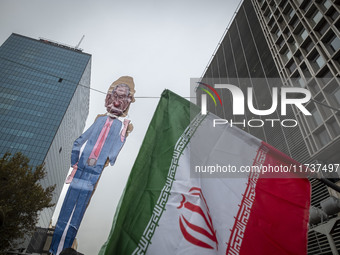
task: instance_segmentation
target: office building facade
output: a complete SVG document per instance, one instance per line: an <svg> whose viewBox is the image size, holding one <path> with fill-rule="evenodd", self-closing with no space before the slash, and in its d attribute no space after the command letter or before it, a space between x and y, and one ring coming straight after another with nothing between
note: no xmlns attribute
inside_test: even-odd
<svg viewBox="0 0 340 255"><path fill-rule="evenodd" d="M239 86L246 96L247 87L253 87L253 104L256 109L269 109L272 104L273 87L291 86L305 88L311 92L312 98L305 106L312 115L308 117L295 107L288 107L286 116L282 116L279 109L266 118L271 119L294 119L298 125L289 128L278 125L272 126L267 123L261 127L243 126L241 128L277 148L301 163L340 164L340 110L340 84L338 79L340 72L340 1L324 0L320 1L304 0L244 0L239 6L232 21L229 25L213 56L202 75L202 81L208 84L227 83ZM308 254L336 254L335 250L340 250L340 226L338 226L338 216L334 214L315 224L311 224L309 232ZM228 90L217 89L223 102L223 107L217 106L212 102L208 100L208 110L216 114L221 118L241 123L240 116L232 115L232 97ZM312 179L312 207L321 209L320 203L331 196L339 197L337 193L316 180ZM246 109L245 114L242 118L246 123L254 118L263 120L263 116L256 116ZM339 174L330 174L326 176L331 178L335 183L339 178ZM199 105L201 90L197 90L197 99ZM325 232L322 227L330 229Z"/></svg>
<svg viewBox="0 0 340 255"><path fill-rule="evenodd" d="M43 187L56 185L52 202L57 203L65 179L70 166L70 158L73 141L82 133L89 110L89 95L91 64L91 55L83 53L81 49L42 39L38 40L13 33L3 44L0 49L0 156L7 152L12 153L21 152L30 159L30 165L35 166L44 163L48 175L41 183ZM40 213L38 227L47 229L51 220L54 208L49 208Z"/></svg>

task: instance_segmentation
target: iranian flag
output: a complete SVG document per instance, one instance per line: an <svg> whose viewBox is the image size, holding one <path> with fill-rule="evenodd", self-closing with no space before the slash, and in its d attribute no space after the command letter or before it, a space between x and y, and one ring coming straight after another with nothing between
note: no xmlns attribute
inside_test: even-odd
<svg viewBox="0 0 340 255"><path fill-rule="evenodd" d="M294 174L276 175L281 178L270 178L259 171L240 172L255 166L260 170L272 167L289 169L298 163L269 145L237 128L226 125L213 126L213 119L218 118L212 114L203 115L188 101L165 89L157 107L130 175L123 195L117 209L110 235L99 254L104 255L146 254L167 255L192 254L196 255L227 254L307 254L307 235L310 199L310 182L305 178L297 178Z"/></svg>

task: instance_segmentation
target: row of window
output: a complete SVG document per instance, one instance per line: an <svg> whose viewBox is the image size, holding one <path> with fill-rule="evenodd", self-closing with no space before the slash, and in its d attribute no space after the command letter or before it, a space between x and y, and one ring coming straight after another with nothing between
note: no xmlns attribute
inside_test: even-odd
<svg viewBox="0 0 340 255"><path fill-rule="evenodd" d="M39 128L32 130L33 129L28 129L30 131L24 131L28 128L24 127L22 129L24 130L19 130L20 127L15 126L11 127L6 127L7 125L6 126L2 126L1 129L0 133L4 135L2 139L9 141L15 140L16 141L27 141L27 143L35 143L40 146L44 146L44 144L48 145L48 144L54 135L56 131L56 128L51 127L50 129L43 128ZM18 128L15 130L11 129L13 128Z"/></svg>
<svg viewBox="0 0 340 255"><path fill-rule="evenodd" d="M14 95L6 93L2 91L0 93L0 100L3 102L14 103L13 101L21 101L21 105L23 103L32 105L36 105L40 107L48 107L52 104L38 100L33 100L26 97L21 97L18 95Z"/></svg>
<svg viewBox="0 0 340 255"><path fill-rule="evenodd" d="M75 88L70 86L63 86L58 90L52 90L44 84L39 83L35 83L25 79L17 79L17 81L11 80L7 82L0 80L0 93L4 93L8 92L16 96L35 99L39 98L43 101L50 102L54 100L58 100L59 104L63 104L68 103L70 99L70 95L74 93Z"/></svg>
<svg viewBox="0 0 340 255"><path fill-rule="evenodd" d="M325 57L319 52L310 39L308 39L301 45L301 49L308 59L312 66L314 71L316 72L325 65L326 61ZM287 46L281 47L285 44L280 41L276 41L279 43L279 48L281 48L280 53L283 60L283 63L287 63L293 57L293 52L298 49L295 41L289 49ZM332 54L339 51L340 47L340 41L339 37L335 36L333 32L324 42L329 51ZM294 55L297 58L295 59L299 64L304 58L300 51L297 51ZM295 67L288 66L288 70L293 73Z"/></svg>
<svg viewBox="0 0 340 255"><path fill-rule="evenodd" d="M303 19L306 20L309 27L304 27L299 19L297 14L294 9L288 1L270 1L268 6L265 1L261 1L261 11L265 18L264 25L269 27L271 35L274 41L281 60L282 70L287 70L288 74L282 73L286 78L292 77L296 79L294 83L302 87L308 87L317 100L327 105L331 104L335 107L340 107L340 84L334 80L332 82L328 77L333 77L332 70L338 72L339 68L338 63L338 58L340 47L340 39L331 28L330 24L337 20L339 13L334 11L336 7L328 0L325 0L318 3L313 4L312 1L304 1L303 5L304 11ZM309 105L312 116L300 117L300 123L305 123L304 136L307 140L308 146L314 153L340 135L339 116L328 108ZM310 78L316 75L325 77L317 80ZM319 38L318 44L314 45L314 38ZM319 34L315 37L313 30L317 31ZM327 64L329 57L331 62ZM322 41L322 47L319 46ZM279 8L275 8L277 4ZM312 30L309 35L310 28Z"/></svg>
<svg viewBox="0 0 340 255"><path fill-rule="evenodd" d="M0 110L0 121L4 121L2 125L4 125L8 122L14 122L13 125L21 124L26 125L30 127L38 127L42 129L45 128L45 126L48 130L50 127L55 125L62 118L62 114L57 113L52 111L45 111L43 114L47 117L38 117L34 115L20 112L16 109L14 108L13 110L9 111L2 108ZM45 125L49 125L49 128L46 127L47 126ZM16 120L19 119L21 120Z"/></svg>
<svg viewBox="0 0 340 255"><path fill-rule="evenodd" d="M17 56L9 53L8 51L8 56L2 52L0 50L1 59L4 60L10 59L12 61L16 64L21 65L19 66L25 67L25 65L28 69L35 70L33 69L39 70L43 72L51 73L58 76L63 76L67 75L71 77L79 75L84 69L87 63L88 62L76 63L72 63L69 58L61 61L65 62L69 62L68 63L67 67L62 66L58 65L58 60L54 59L49 62L43 59L26 59L19 55Z"/></svg>
<svg viewBox="0 0 340 255"><path fill-rule="evenodd" d="M295 33L298 39L294 39L290 33L290 31L286 23L280 27L285 30L284 35L285 33L287 37L287 41L290 43L290 47L293 52L298 48L297 40L301 43L305 41L308 36L308 32L301 24L297 26L294 30L294 35ZM339 39L334 33L330 32L324 40L329 49L331 54L335 52L339 49ZM284 41L281 35L281 30L275 25L271 31L275 40L280 49L284 45ZM315 7L313 12L309 15L313 22L317 23L321 20L322 16L321 12ZM314 45L310 39L305 47L307 53ZM292 52L286 47L284 52L290 59ZM286 56L285 58L286 62L288 60ZM292 10L292 9L289 5L289 9ZM327 6L329 4L323 3ZM278 22L280 25L280 18Z"/></svg>
<svg viewBox="0 0 340 255"><path fill-rule="evenodd" d="M296 35L291 35L289 29L285 29L284 33L287 39L287 45L284 39L281 35L281 31L279 28L275 27L272 34L276 42L276 44L279 50L283 49L290 49L291 52L295 52L299 48L303 49L306 56L310 50L315 46L313 41L309 37L307 32L304 28L300 28ZM339 50L340 46L340 40L338 36L336 36L333 30L329 29L325 35L323 31L323 35L321 40L326 47L327 51L326 53L331 57Z"/></svg>
<svg viewBox="0 0 340 255"><path fill-rule="evenodd" d="M75 65L81 65L89 61L90 56L74 56L64 53L57 49L52 51L48 48L44 47L39 49L35 45L32 51L28 45L19 46L3 44L0 49L1 55L9 57L11 54L17 59L19 59L22 57L26 57L30 59L34 58L35 59L47 61L46 59L50 59L52 60L48 62L51 63L53 58L56 62L64 63L65 66L70 64Z"/></svg>
<svg viewBox="0 0 340 255"><path fill-rule="evenodd" d="M319 52L316 48L312 49L314 45L310 39L305 40L308 36L307 31L302 27L299 33L302 43L301 49L304 50L304 54L307 54L307 59L314 71L314 72L318 72L318 70L324 66L326 62L325 57L321 54ZM330 49L330 53L334 53L338 51L340 47L340 39L333 33L329 33L329 37L325 39L326 46ZM281 40L278 40L277 43L281 49L280 52L285 64L287 62L293 57L292 51L287 47L282 47L284 44L282 37ZM287 66L288 72L293 73L296 67L295 62L291 61ZM299 50L295 55L295 60L300 63L303 59L303 57ZM296 43L292 38L291 42L293 51L299 48Z"/></svg>
<svg viewBox="0 0 340 255"><path fill-rule="evenodd" d="M16 85L22 87L23 85L27 88L29 87L34 90L45 91L49 91L53 93L58 93L61 89L65 94L68 93L73 92L74 88L77 86L77 82L71 82L67 81L62 78L52 77L47 78L43 76L37 75L32 75L32 73L21 73L14 71L16 70L5 69L0 76L0 84L10 83L15 86Z"/></svg>
<svg viewBox="0 0 340 255"><path fill-rule="evenodd" d="M2 110L0 113L0 120L1 126L8 126L9 128L13 128L18 125L24 125L30 127L35 128L39 127L40 131L39 132L43 134L43 130L47 130L47 132L50 132L51 127L57 127L61 119L64 115L65 108L61 111L62 110L58 110L54 107L49 108L45 108L43 112L40 112L46 117L35 117L31 114L29 110L26 112L20 111L20 107L16 107L11 109L11 111L6 111L11 115L7 115L5 110L3 108L7 108L2 106Z"/></svg>
<svg viewBox="0 0 340 255"><path fill-rule="evenodd" d="M0 115L1 127L24 130L39 134L43 136L46 135L50 135L52 131L57 129L60 119L49 119L45 118L39 120L31 118L31 121L27 119L30 116L24 115L20 116L16 115L16 112L13 112L12 116ZM30 125L31 123L35 125ZM27 121L27 126L26 124Z"/></svg>
<svg viewBox="0 0 340 255"><path fill-rule="evenodd" d="M0 80L0 84L1 93L3 92L10 91L11 94L20 96L37 98L38 95L42 100L49 101L54 99L58 99L62 103L67 103L69 100L69 95L72 95L75 89L73 86L60 86L60 89L56 90L51 90L50 87L52 86L46 86L46 84L36 82L22 78L18 78L14 79Z"/></svg>
<svg viewBox="0 0 340 255"><path fill-rule="evenodd" d="M12 142L18 142L34 147L38 147L47 149L49 147L55 133L56 132L51 132L48 134L39 134L40 129L34 130L33 137L26 137L22 135L18 135L21 134L26 131L16 130L17 133L11 132L14 134L9 134L10 130L9 132L5 132L5 131L9 129L5 128L4 127L4 133L2 130L0 133L4 134L3 135L2 138L1 138L3 142L0 146L1 147L8 147L11 143Z"/></svg>
<svg viewBox="0 0 340 255"><path fill-rule="evenodd" d="M306 138L308 146L311 151L312 154L317 152L332 141L333 140L339 137L340 133L340 129L339 124L336 120L336 119L333 118L328 121L327 121L326 125L321 125L310 135L308 134ZM313 121L308 121L311 122Z"/></svg>
<svg viewBox="0 0 340 255"><path fill-rule="evenodd" d="M10 142L4 141L3 144L4 145L0 147L0 153L6 153L7 151L11 153L11 154L16 152L19 151L21 152L30 158L31 159L39 160L38 159L42 160L46 154L47 150L46 148L40 148L36 146L32 146L30 145L17 142Z"/></svg>
<svg viewBox="0 0 340 255"><path fill-rule="evenodd" d="M68 102L69 102L71 96L74 89L67 91L61 91L57 93L51 93L51 91L45 88L46 92L42 91L42 89L38 91L39 90L34 90L31 88L24 87L20 86L19 88L20 84L24 84L24 79L22 83L18 83L19 86L17 88L13 83L11 84L3 83L2 82L1 87L14 90L16 87L19 94L17 95L21 95L24 94L26 98L30 98L35 99L39 98L43 100L45 97L45 99L54 100L54 99L59 101L59 105L61 101L62 102L61 104Z"/></svg>
<svg viewBox="0 0 340 255"><path fill-rule="evenodd" d="M0 105L0 109L14 111L21 113L28 114L39 117L49 116L47 115L52 114L57 117L62 116L66 109L66 107L57 105L53 106L53 108L54 109L41 107L34 104L28 104L23 101L20 105L19 102L15 104L11 103L7 104L3 101Z"/></svg>
<svg viewBox="0 0 340 255"><path fill-rule="evenodd" d="M7 56L4 52L0 51L1 60L6 62L9 58L12 62L9 63L14 64L20 68L18 69L26 68L34 72L38 71L46 75L47 74L54 76L60 77L64 77L70 79L79 79L84 69L88 62L82 62L81 64L77 63L72 63L69 58L62 61L68 63L68 67L58 66L58 62L55 58L48 63L47 61L42 58L40 59L32 59L34 60L29 59L26 61L22 60L20 54L17 58L12 52L8 52L9 56Z"/></svg>
<svg viewBox="0 0 340 255"><path fill-rule="evenodd" d="M25 151L26 154L33 153L41 153L45 154L47 151L49 147L49 143L45 141L41 141L38 143L34 143L34 142L30 140L26 140L22 139L23 140L17 139L6 139L8 140L3 139L2 142L3 142L1 146L0 147L0 151L5 151L9 149L17 149L17 151Z"/></svg>
<svg viewBox="0 0 340 255"><path fill-rule="evenodd" d="M29 48L32 50L40 51L38 52L42 53L46 53L45 52L52 54L58 54L58 56L53 56L56 57L65 57L83 60L89 59L87 58L91 57L87 54L81 53L71 50L65 49L60 47L52 46L52 45L29 38L23 37L19 35L12 35L5 41L4 45L3 43L4 48L11 48L15 51L16 49Z"/></svg>

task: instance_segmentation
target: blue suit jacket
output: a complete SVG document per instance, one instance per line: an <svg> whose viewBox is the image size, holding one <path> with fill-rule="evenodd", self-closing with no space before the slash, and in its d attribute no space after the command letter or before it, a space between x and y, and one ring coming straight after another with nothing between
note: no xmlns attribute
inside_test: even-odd
<svg viewBox="0 0 340 255"><path fill-rule="evenodd" d="M95 121L88 130L85 131L79 138L75 140L74 145L72 150L71 161L71 166L74 166L78 161L78 168L88 167L87 161L105 123L108 117L109 116L99 116ZM107 159L109 159L110 164L113 165L115 162L116 158L122 147L125 141L125 137L122 143L120 133L122 124L121 120L114 119L107 137L101 151L96 164L93 168L103 168ZM80 149L85 142L87 142L83 151L79 160Z"/></svg>

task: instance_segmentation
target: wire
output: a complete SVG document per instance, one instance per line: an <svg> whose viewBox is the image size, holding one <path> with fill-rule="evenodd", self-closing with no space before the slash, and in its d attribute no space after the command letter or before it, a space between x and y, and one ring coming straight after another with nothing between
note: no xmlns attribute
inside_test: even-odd
<svg viewBox="0 0 340 255"><path fill-rule="evenodd" d="M62 77L60 77L45 71L40 70L36 68L31 67L31 66L20 63L3 57L0 57L0 59L2 59L9 62L26 67L27 68L33 70L37 72L43 73L52 77L58 78L58 79ZM62 79L71 83L76 84L79 86L81 86L99 93L104 94L106 95L107 93L103 91L96 89L80 83L76 83L73 81L66 79L62 78ZM162 97L158 96L137 96L134 98L145 99L158 99ZM310 100L312 101L319 104L329 108L336 111L340 111L340 109L337 109L333 107L317 101L313 99ZM187 99L195 98L197 97L182 97L185 98L189 98Z"/></svg>
<svg viewBox="0 0 340 255"><path fill-rule="evenodd" d="M340 109L338 109L329 105L323 103L315 100L313 99L309 99L312 101L325 107L327 107L333 110L338 112L339 110L340 112Z"/></svg>
<svg viewBox="0 0 340 255"><path fill-rule="evenodd" d="M78 84L78 86L81 86L99 93L106 95L108 93L94 88L89 87L89 86L66 79L63 78L50 73L42 70L40 70L31 66L20 63L3 57L0 57L0 59L16 64L35 71L38 72L48 75L52 77L59 78L57 79L61 78L66 81L73 84ZM153 99L151 98L158 99L162 97L158 96L136 96L133 98L146 99ZM197 98L195 97L182 97L185 98Z"/></svg>

